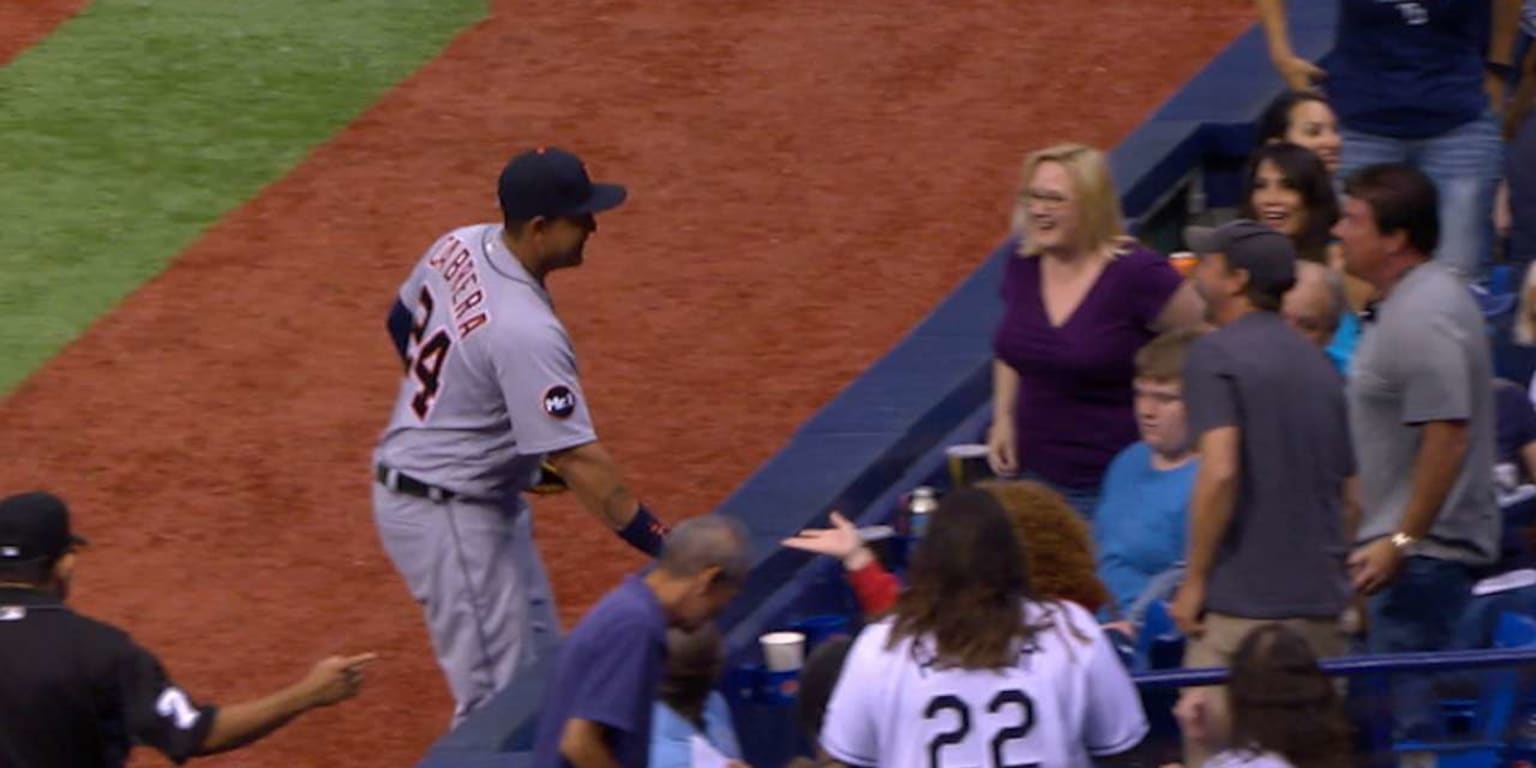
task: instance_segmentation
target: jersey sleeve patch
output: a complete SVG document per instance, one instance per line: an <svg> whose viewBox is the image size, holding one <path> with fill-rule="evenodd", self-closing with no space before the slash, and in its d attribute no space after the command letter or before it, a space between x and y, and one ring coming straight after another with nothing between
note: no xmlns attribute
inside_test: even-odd
<svg viewBox="0 0 1536 768"><path fill-rule="evenodd" d="M174 763L180 764L198 753L211 728L216 715L216 708L198 704L170 680L157 659L142 648L130 646L119 670L119 690L130 737L134 742L155 747Z"/></svg>
<svg viewBox="0 0 1536 768"><path fill-rule="evenodd" d="M545 414L555 419L563 420L567 419L576 411L577 399L575 392L567 386L557 385L545 390L542 396L542 408Z"/></svg>

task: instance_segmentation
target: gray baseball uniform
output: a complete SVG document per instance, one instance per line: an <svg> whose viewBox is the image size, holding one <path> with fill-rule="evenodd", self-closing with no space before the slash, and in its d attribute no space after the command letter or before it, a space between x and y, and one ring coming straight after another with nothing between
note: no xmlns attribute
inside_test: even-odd
<svg viewBox="0 0 1536 768"><path fill-rule="evenodd" d="M559 633L552 593L532 536L531 509L520 493L532 484L545 454L596 441L580 385L570 339L555 314L548 294L506 247L499 223L458 228L434 243L401 287L399 299L415 313L404 346L406 369L391 419L375 451L374 514L382 542L416 600L423 605L434 649L456 701L454 725L506 684L521 665L533 661Z"/></svg>

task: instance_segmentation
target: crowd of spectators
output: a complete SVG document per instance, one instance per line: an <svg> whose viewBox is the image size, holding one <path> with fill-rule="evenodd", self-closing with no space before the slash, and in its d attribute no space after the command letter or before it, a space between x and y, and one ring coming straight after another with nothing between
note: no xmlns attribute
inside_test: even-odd
<svg viewBox="0 0 1536 768"><path fill-rule="evenodd" d="M1489 330L1477 299L1494 264L1527 271L1532 168L1514 166L1529 139L1534 85L1528 36L1488 34L1510 31L1510 4L1343 3L1337 50L1326 72L1289 51L1284 3L1259 0L1273 60L1291 88L1263 112L1233 223L1185 234L1199 261L1187 281L1159 254L1126 236L1101 152L1065 144L1031 154L1023 166L1001 293L1006 312L995 336L993 424L987 436L991 469L1023 494L1055 492L1091 526L1097 585L1108 599L1078 600L1112 631L1136 634L1149 604L1163 600L1187 638L1186 665L1235 666L1245 651L1256 665L1278 653L1315 659L1347 653L1440 650L1489 642L1492 606L1536 606L1526 592L1473 597L1475 582L1530 566L1530 501L1515 492L1529 481L1534 409L1522 386L1495 379ZM1325 682L1293 695L1277 680L1240 694L1234 687L1186 691L1179 711L1200 715L1185 755L1191 764L1336 765L1339 751L1306 752L1307 744L1262 741L1242 708L1259 701L1293 711L1309 696L1321 707L1336 708L1335 688ZM806 532L788 544L843 557L865 610L880 616L900 587L860 544L851 525L839 518L837 530ZM1392 715L1396 737L1431 741L1444 736L1430 677L1405 675L1393 681ZM1536 272L1525 286L1516 335L1536 345ZM1073 536L1043 541L1021 527L1020 540L1031 555L1068 547ZM1035 594L1061 600L1083 590L1059 584Z"/></svg>

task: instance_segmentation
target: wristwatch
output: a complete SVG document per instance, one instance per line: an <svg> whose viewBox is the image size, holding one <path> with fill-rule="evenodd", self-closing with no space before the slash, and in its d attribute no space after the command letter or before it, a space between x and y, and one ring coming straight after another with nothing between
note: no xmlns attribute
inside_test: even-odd
<svg viewBox="0 0 1536 768"><path fill-rule="evenodd" d="M1401 551L1416 543L1419 540L1402 532L1396 532L1390 538L1390 542L1397 550Z"/></svg>

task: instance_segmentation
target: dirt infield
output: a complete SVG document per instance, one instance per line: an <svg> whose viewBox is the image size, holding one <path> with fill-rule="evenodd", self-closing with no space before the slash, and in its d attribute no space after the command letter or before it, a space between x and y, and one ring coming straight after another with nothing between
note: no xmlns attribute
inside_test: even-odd
<svg viewBox="0 0 1536 768"><path fill-rule="evenodd" d="M308 719L253 750L207 761L227 766L409 765L445 728L450 706L418 613L379 547L368 507L368 451L387 413L398 374L381 322L396 285L421 250L444 228L494 217L493 176L510 150L534 143L560 143L586 155L596 175L630 183L633 203L604 219L582 270L554 277L550 287L576 343L599 431L647 502L669 519L708 511L837 390L891 345L978 262L1003 229L1016 165L1025 149L1064 138L1112 144L1249 22L1249 6L1214 0L1151 4L1130 0L1071 5L958 0L939 12L922 1L782 3L603 0L514 17L507 2L295 171L225 220L0 405L0 437L13 458L0 466L0 488L53 487L69 498L94 546L82 559L77 604L133 630L192 692L229 701L295 678L320 654L374 649L384 654L361 701ZM538 534L568 622L639 560L566 500L538 503Z"/></svg>
<svg viewBox="0 0 1536 768"><path fill-rule="evenodd" d="M4 65L30 46L47 36L54 28L77 13L88 4L91 0L0 0L0 66Z"/></svg>

